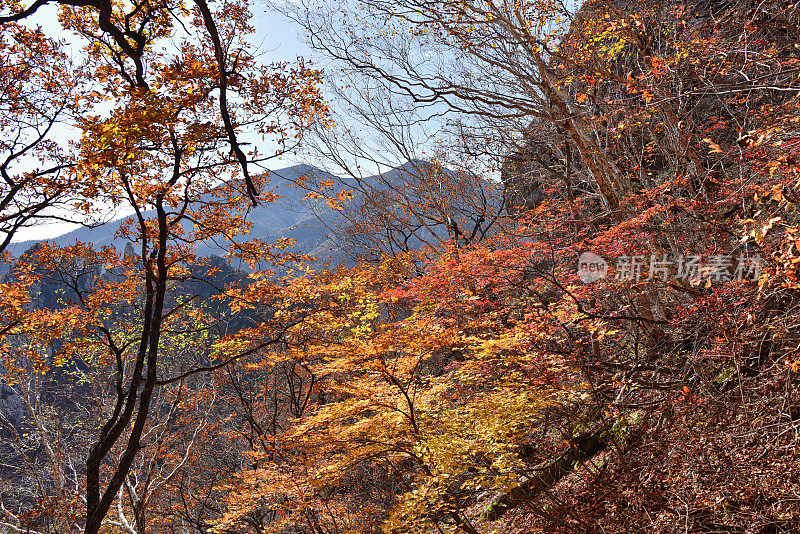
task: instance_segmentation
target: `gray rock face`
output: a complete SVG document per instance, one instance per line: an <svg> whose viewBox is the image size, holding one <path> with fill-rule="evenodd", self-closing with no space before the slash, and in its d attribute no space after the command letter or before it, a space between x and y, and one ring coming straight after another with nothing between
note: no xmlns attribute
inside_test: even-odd
<svg viewBox="0 0 800 534"><path fill-rule="evenodd" d="M7 420L11 425L15 426L19 423L20 419L24 414L24 407L21 399L12 388L4 383L0 382L0 416Z"/></svg>

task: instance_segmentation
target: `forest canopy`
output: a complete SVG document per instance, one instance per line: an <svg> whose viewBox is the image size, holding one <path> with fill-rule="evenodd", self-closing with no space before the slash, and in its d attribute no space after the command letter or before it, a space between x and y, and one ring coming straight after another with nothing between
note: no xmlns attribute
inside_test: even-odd
<svg viewBox="0 0 800 534"><path fill-rule="evenodd" d="M0 1L0 254L5 267L0 292L0 533L273 533L795 532L800 524L798 356L800 233L798 224L800 7L780 0L589 0L579 6L555 1L302 0L277 6L300 27L323 68L306 61L267 63L252 37L262 5L240 0L143 1L75 0ZM78 221L96 233L112 228L113 243L49 241L16 245L20 232L54 220ZM284 210L309 210L320 237L300 243L295 232L275 235L259 217L280 219ZM277 160L283 155L314 164L280 184ZM59 28L40 27L36 13L57 7ZM132 215L112 227L105 219L119 209ZM322 257L322 240L336 252Z"/></svg>

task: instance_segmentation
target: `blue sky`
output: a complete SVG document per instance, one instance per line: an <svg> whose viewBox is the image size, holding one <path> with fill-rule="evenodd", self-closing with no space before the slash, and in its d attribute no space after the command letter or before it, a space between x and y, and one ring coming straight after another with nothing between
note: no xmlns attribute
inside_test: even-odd
<svg viewBox="0 0 800 534"><path fill-rule="evenodd" d="M301 30L297 24L279 12L266 6L257 4L253 10L253 25L257 31L252 43L265 53L266 58L276 61L292 61L299 55L313 60L312 54L308 47L304 44L304 40L300 34Z"/></svg>

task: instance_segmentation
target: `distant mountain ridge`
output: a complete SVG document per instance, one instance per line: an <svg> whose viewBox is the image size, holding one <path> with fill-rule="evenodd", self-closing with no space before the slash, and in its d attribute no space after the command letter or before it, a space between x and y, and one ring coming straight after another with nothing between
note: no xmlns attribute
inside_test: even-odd
<svg viewBox="0 0 800 534"><path fill-rule="evenodd" d="M341 222L339 212L328 208L325 204L306 199L307 190L294 184L302 177L307 177L313 182L331 180L338 181L334 175L309 165L302 164L271 171L267 187L274 188L279 197L275 202L262 204L252 208L246 219L253 225L250 234L241 239L257 238L269 243L283 237L296 240L295 250L312 255L322 262L335 259L342 250L329 233L329 229ZM31 240L13 244L10 248L11 255L17 257L38 242L46 241L62 247L79 241L99 246L112 245L121 253L129 246L129 241L116 236L118 229L133 216L127 216L93 228L85 227L79 228L57 237L44 240ZM383 173L364 178L364 183L401 185L406 181L408 173L424 162L409 162ZM199 257L224 254L225 250L211 243L201 243L196 246ZM358 201L357 193L351 202Z"/></svg>
<svg viewBox="0 0 800 534"><path fill-rule="evenodd" d="M332 248L331 243L326 246L327 237L324 233L324 226L319 219L332 216L315 208L313 201L304 200L306 190L292 185L299 177L308 176L315 180L334 179L332 175L309 165L296 165L271 172L268 187L275 187L280 198L274 202L259 205L251 209L246 219L254 225L248 238L259 238L266 241L274 240L281 237L291 237L297 241L297 248L304 252L329 254ZM112 245L120 252L124 251L129 241L116 236L118 229L133 216L127 216L93 228L85 227L79 228L54 238L43 240L59 246L67 246L78 241L99 246ZM211 243L202 243L197 246L198 256L219 255L224 251ZM14 244L10 248L12 255L18 256L40 240L30 240Z"/></svg>

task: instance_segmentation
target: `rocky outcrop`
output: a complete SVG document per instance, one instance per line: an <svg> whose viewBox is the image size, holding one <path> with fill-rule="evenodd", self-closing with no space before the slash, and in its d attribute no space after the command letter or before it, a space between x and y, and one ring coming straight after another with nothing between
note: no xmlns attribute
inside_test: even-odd
<svg viewBox="0 0 800 534"><path fill-rule="evenodd" d="M11 387L4 383L0 382L0 417L3 417L4 422L14 426L18 425L25 413L22 400Z"/></svg>
<svg viewBox="0 0 800 534"><path fill-rule="evenodd" d="M740 86L762 74L749 56L738 58L738 47L711 69L679 58L678 47L696 46L704 40L739 42L743 20L747 21L747 42L741 46L752 54L775 47L792 58L800 57L800 19L800 7L778 0L764 2L721 0L645 0L592 0L582 3L559 47L560 53L581 59L593 50L607 50L602 68L607 72L602 82L587 82L597 76L591 65L582 70L568 61L552 63L552 75L563 94L580 97L559 112L555 103L541 111L546 115L557 110L551 121L535 118L528 123L520 141L508 150L501 172L508 212L513 215L537 206L547 198L554 197L566 200L593 193L601 175L614 187L602 193L620 198L644 188L654 187L674 177L688 175L693 183L689 194L706 193L736 162L722 154L712 153L697 144L704 135L728 146L737 142L737 129L723 125L751 123L748 117L754 110L784 104L796 94L792 91L770 90L765 86L790 87L792 74L777 72L770 83L748 95L746 105L725 98L725 86L739 96ZM658 79L670 97L660 102L647 100L626 81L650 77L652 57L673 58L670 74ZM556 125L574 121L590 148L578 151L569 135Z"/></svg>

